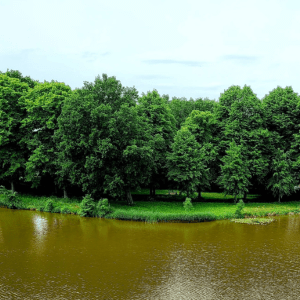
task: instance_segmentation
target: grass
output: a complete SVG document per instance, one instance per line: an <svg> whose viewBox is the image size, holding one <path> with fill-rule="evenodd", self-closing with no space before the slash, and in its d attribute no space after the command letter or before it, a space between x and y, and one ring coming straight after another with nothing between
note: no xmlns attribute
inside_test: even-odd
<svg viewBox="0 0 300 300"><path fill-rule="evenodd" d="M113 211L104 217L109 219L132 220L150 222L196 222L229 219L236 219L235 212L237 207L233 202L234 197L230 195L225 196L221 193L202 193L203 201L199 202L193 201L193 208L189 211L185 211L183 205L186 195L168 195L168 190L157 190L155 201L149 199L149 189L143 189L140 191L136 191L132 193L133 198L135 205L131 207L126 205L126 201L115 202L111 200L110 204ZM249 194L247 200L254 201L247 204L242 212L246 219L238 219L245 223L254 221L247 221L249 217L256 218L265 216L282 215L292 213L300 213L300 201L277 203L279 202L272 203L254 202L257 198L261 200L257 194ZM52 212L63 213L79 214L81 198L73 198L43 197L35 196L28 194L17 194L20 201L18 205L18 209L26 209L44 211L47 201L52 199L54 207ZM5 206L4 197L0 194L0 206Z"/></svg>
<svg viewBox="0 0 300 300"><path fill-rule="evenodd" d="M232 219L231 221L238 223L247 224L259 224L263 225L268 224L274 221L274 219L268 218L247 218L245 219Z"/></svg>

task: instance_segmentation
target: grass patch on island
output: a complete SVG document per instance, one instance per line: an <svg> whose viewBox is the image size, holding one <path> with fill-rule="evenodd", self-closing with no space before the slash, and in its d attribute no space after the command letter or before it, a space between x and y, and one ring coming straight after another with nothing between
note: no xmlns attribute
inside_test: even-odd
<svg viewBox="0 0 300 300"><path fill-rule="evenodd" d="M270 223L274 221L274 219L268 218L247 218L245 219L232 219L231 221L236 223L249 224L256 224L265 225Z"/></svg>

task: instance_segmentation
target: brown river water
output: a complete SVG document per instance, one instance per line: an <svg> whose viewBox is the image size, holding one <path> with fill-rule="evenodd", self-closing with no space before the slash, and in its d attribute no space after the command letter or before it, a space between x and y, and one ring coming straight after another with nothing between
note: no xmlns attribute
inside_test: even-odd
<svg viewBox="0 0 300 300"><path fill-rule="evenodd" d="M226 220L201 223L163 223L149 224L142 222L111 220L30 211L14 210L0 208L0 299L181 299L300 299L300 215L276 217L273 223L266 225L251 225L234 223Z"/></svg>

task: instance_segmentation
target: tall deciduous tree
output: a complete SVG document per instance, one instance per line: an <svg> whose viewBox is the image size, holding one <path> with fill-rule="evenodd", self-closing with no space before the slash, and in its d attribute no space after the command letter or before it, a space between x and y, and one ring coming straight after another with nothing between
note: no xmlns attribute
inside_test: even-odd
<svg viewBox="0 0 300 300"><path fill-rule="evenodd" d="M251 174L249 170L249 162L245 160L242 154L243 150L241 145L237 145L234 140L230 144L229 148L226 152L227 154L220 160L224 163L221 167L221 175L218 179L218 183L222 186L225 193L225 195L232 194L234 197L234 203L236 203L237 197L243 195L249 191L248 188L250 186L250 182Z"/></svg>
<svg viewBox="0 0 300 300"><path fill-rule="evenodd" d="M20 177L24 177L25 166L29 153L27 148L20 145L20 141L25 133L21 128L21 121L25 118L26 113L19 101L23 94L28 91L29 87L27 83L22 82L16 78L12 78L4 74L0 74L0 164L1 168L0 179L10 180L12 192L15 190L14 183L18 181Z"/></svg>
<svg viewBox="0 0 300 300"><path fill-rule="evenodd" d="M178 183L180 191L186 192L189 198L190 193L194 192L199 185L207 183L208 179L207 177L208 171L206 163L204 149L201 149L199 144L197 142L194 135L190 132L188 128L183 126L177 133L174 139L174 143L172 145L172 152L167 154L168 166L168 175L169 179L173 180Z"/></svg>
<svg viewBox="0 0 300 300"><path fill-rule="evenodd" d="M205 163L208 167L209 170L207 174L202 174L202 176L197 187L198 197L200 201L201 197L201 191L205 188L210 188L210 184L215 178L216 171L217 165L215 164L218 151L218 147L216 141L213 137L216 123L216 120L214 116L211 112L207 111L206 112L202 111L194 110L186 120L184 124L194 136L201 149L204 156Z"/></svg>
<svg viewBox="0 0 300 300"><path fill-rule="evenodd" d="M208 111L213 112L218 103L213 100L199 98L195 100L191 97L188 101L185 97L181 98L173 97L171 101L168 101L168 104L171 109L171 111L175 118L176 122L176 127L178 131L193 110L206 111Z"/></svg>
<svg viewBox="0 0 300 300"><path fill-rule="evenodd" d="M46 82L35 85L34 88L29 90L21 99L27 112L27 117L22 120L22 127L26 128L27 134L22 138L21 142L27 145L28 149L32 152L26 164L26 181L30 181L33 182L32 187L37 187L40 183L40 177L36 174L43 175L48 174L54 179L56 184L62 183L56 177L56 173L60 168L57 162L57 144L53 141L54 132L59 129L57 120L61 113L62 107L66 98L70 96L72 92L70 87L65 85L66 84L53 81L49 82ZM64 178L64 183L62 187L64 190L64 196L67 197L66 187L67 183L67 178Z"/></svg>
<svg viewBox="0 0 300 300"><path fill-rule="evenodd" d="M176 131L175 119L171 112L171 110L167 104L166 100L160 96L156 90L151 91L139 98L137 107L138 109L139 115L143 115L146 119L149 125L150 133L153 138L154 146L153 152L154 166L150 180L150 196L155 197L155 189L158 188L167 176L166 157L166 153L171 151L171 147Z"/></svg>
<svg viewBox="0 0 300 300"><path fill-rule="evenodd" d="M268 186L272 191L274 196L278 198L279 203L281 199L284 195L291 195L294 191L294 186L298 183L292 173L293 163L290 158L290 153L280 149L276 149L275 156L272 161L271 167L272 171L272 176L269 181Z"/></svg>
<svg viewBox="0 0 300 300"><path fill-rule="evenodd" d="M83 88L75 91L65 102L58 120L59 128L55 133L55 138L59 143L59 159L62 170L57 174L68 175L73 183L80 184L84 191L96 195L107 193L113 197L127 196L128 204L132 205L131 189L137 188L149 178L152 167L152 153L151 136L145 119L137 114L136 101L138 97L138 93L135 88L124 88L116 78L103 74L103 78L97 77L94 83L85 83Z"/></svg>
<svg viewBox="0 0 300 300"><path fill-rule="evenodd" d="M253 184L253 180L257 182L264 180L268 172L269 156L271 154L272 144L270 144L270 134L266 128L265 130L265 124L264 111L262 105L262 103L253 92L251 88L245 85L238 93L239 97L237 97L231 105L227 124L225 126L224 134L227 141L234 139L237 144L243 145L243 157L249 164L249 170L251 174L252 182ZM246 192L243 199L246 200Z"/></svg>
<svg viewBox="0 0 300 300"><path fill-rule="evenodd" d="M292 87L282 88L278 86L262 99L263 104L266 117L266 126L269 131L279 133L279 138L275 146L275 150L279 148L285 151L287 151L291 148L291 144L293 139L293 135L298 133L300 128L299 122L300 116L300 98L298 94L293 91Z"/></svg>
<svg viewBox="0 0 300 300"><path fill-rule="evenodd" d="M31 77L27 76L24 77L20 71L16 70L8 70L8 68L6 72L1 72L0 70L0 74L3 74L9 76L9 77L19 79L21 82L26 83L27 83L30 88L32 88L40 82L37 80L33 80Z"/></svg>

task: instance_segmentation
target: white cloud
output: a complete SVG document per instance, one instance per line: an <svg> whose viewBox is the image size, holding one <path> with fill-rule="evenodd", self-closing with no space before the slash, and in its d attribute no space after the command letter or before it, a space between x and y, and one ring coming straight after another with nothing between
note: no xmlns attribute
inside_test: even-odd
<svg viewBox="0 0 300 300"><path fill-rule="evenodd" d="M83 86L83 81L93 81L98 74L105 73L109 76L115 76L125 86L135 86L140 93L155 89L161 94L190 98L207 97L215 100L232 85L250 85L253 91L261 98L279 85L283 87L292 86L295 92L300 92L300 85L298 81L300 38L299 34L300 24L299 16L300 2L296 1L262 0L241 1L235 0L200 1L187 0L182 2L155 0L132 1L60 0L47 1L27 0L0 1L0 8L5 29L0 32L0 70L14 69L41 81L45 79L62 81L74 88Z"/></svg>

